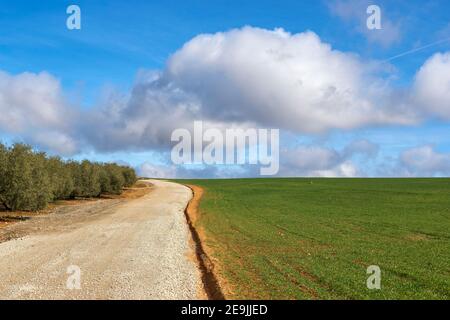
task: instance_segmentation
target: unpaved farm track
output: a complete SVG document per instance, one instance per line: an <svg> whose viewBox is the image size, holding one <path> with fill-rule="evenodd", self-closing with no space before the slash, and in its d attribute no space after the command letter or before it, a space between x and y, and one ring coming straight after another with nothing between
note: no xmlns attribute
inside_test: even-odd
<svg viewBox="0 0 450 320"><path fill-rule="evenodd" d="M66 214L55 214L32 221L23 222L3 228L0 233L23 237L0 243L0 299L193 299L205 297L202 291L201 275L193 258L195 255L188 227L183 212L192 195L189 188L175 183L151 180L154 187L152 192L138 199L125 201L116 200L104 201L78 208L72 212ZM67 279L75 274L67 273L69 265L79 267L81 274L80 289L67 289ZM20 233L28 225L33 225L32 232L24 236Z"/></svg>

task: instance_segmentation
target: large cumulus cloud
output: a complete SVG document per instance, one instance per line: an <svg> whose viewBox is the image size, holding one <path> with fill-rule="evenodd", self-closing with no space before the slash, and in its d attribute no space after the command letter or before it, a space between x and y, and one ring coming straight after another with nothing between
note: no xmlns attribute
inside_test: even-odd
<svg viewBox="0 0 450 320"><path fill-rule="evenodd" d="M75 111L68 107L64 99L59 80L46 72L42 72L38 74L25 72L17 75L13 75L0 71L0 132L7 133L26 141L36 144L63 154L70 154L76 151L78 146L72 135L73 122L75 119Z"/></svg>
<svg viewBox="0 0 450 320"><path fill-rule="evenodd" d="M157 72L140 72L130 94L126 94L121 97L113 96L103 108L99 108L86 119L91 119L83 129L87 134L88 140L101 150L114 150L128 147L143 148L156 148L167 145L170 141L170 132L178 127L189 128L194 120L202 120L212 125L226 127L232 125L254 126L284 129L296 133L319 133L334 129L351 129L374 125L399 124L410 124L417 121L415 109L405 107L405 103L398 100L398 95L389 87L389 76L379 63L362 61L355 55L334 50L313 32L291 34L281 29L269 30L246 27L221 33L200 35L189 41L169 58L165 69Z"/></svg>
<svg viewBox="0 0 450 320"><path fill-rule="evenodd" d="M438 117L446 120L450 120L450 52L445 53L437 53L425 62L416 75L413 89L415 101L422 110L429 115Z"/></svg>
<svg viewBox="0 0 450 320"><path fill-rule="evenodd" d="M387 105L390 94L387 81L379 75L380 70L373 63L360 61L355 55L333 50L330 45L323 43L314 32L306 32L293 35L281 29L272 31L247 27L229 32L198 36L190 41L170 58L164 77L167 81L199 98L202 116L227 121L237 121L252 120L262 125L289 129L298 132L318 132L330 129L350 129L371 124L405 122L412 121L405 115L396 114L392 109L396 106Z"/></svg>
<svg viewBox="0 0 450 320"><path fill-rule="evenodd" d="M47 73L26 73L15 75L0 72L0 131L20 137L27 141L59 153L68 154L76 152L82 147L102 152L124 150L159 150L167 152L171 146L170 135L175 128L191 128L194 120L203 120L207 126L222 129L233 127L256 127L275 128L290 132L295 135L320 133L338 130L349 130L371 126L402 125L416 124L431 118L450 120L450 53L434 54L418 71L410 88L401 92L391 84L391 71L385 64L374 61L364 61L355 54L335 50L311 31L291 34L281 29L271 30L246 27L225 32L200 35L189 41L171 56L161 71L140 71L131 91L111 93L101 104L84 111L68 105L58 79ZM316 148L304 148L281 155L286 173L351 176L359 173L348 156L360 152L377 152L370 144L359 142L339 151ZM145 171L152 172L160 169L147 166Z"/></svg>

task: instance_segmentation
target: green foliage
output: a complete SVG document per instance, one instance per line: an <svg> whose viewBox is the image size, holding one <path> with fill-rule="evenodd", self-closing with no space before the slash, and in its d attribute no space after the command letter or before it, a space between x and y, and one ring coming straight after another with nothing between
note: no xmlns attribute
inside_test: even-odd
<svg viewBox="0 0 450 320"><path fill-rule="evenodd" d="M129 167L121 167L122 173L125 181L124 183L126 187L129 187L133 185L137 180L137 176L135 170Z"/></svg>
<svg viewBox="0 0 450 320"><path fill-rule="evenodd" d="M80 172L81 194L77 196L86 197L94 197L99 196L101 192L100 179L100 171L98 165L92 163L84 159L80 166Z"/></svg>
<svg viewBox="0 0 450 320"><path fill-rule="evenodd" d="M109 174L105 167L100 167L99 170L99 180L100 184L101 192L108 193L110 193L111 187L110 188L111 182L110 176Z"/></svg>
<svg viewBox="0 0 450 320"><path fill-rule="evenodd" d="M74 187L74 183L73 178L71 172L68 168L68 165L61 160L61 159L57 157L53 157L48 159L46 168L50 179L50 183L52 188L53 199L66 199L70 197L73 191Z"/></svg>
<svg viewBox="0 0 450 320"><path fill-rule="evenodd" d="M133 169L115 164L109 164L93 163L85 160L80 163L73 161L66 162L57 157L47 157L45 153L34 152L28 145L16 144L9 148L0 143L0 204L9 210L41 210L51 201L79 197L98 197L102 192L120 194L124 186L131 186L136 180L136 175Z"/></svg>
<svg viewBox="0 0 450 320"><path fill-rule="evenodd" d="M7 209L16 210L38 210L44 208L52 196L49 177L46 171L46 158L44 153L33 153L30 147L20 144L15 144L11 149L7 150L5 159L4 172L2 179L2 186L1 199L3 204Z"/></svg>
<svg viewBox="0 0 450 320"><path fill-rule="evenodd" d="M123 188L132 186L137 180L137 178L134 169L128 167L120 166L116 164L106 164L99 167L100 182L101 188L101 192L115 194L120 194Z"/></svg>
<svg viewBox="0 0 450 320"><path fill-rule="evenodd" d="M6 147L2 144L0 142L0 205L4 204L5 202L4 197L3 195L5 191L7 186L6 181L7 164L8 156L8 151Z"/></svg>
<svg viewBox="0 0 450 320"><path fill-rule="evenodd" d="M125 180L124 176L122 172L122 168L117 165L113 164L109 164L105 166L105 170L107 171L109 178L110 183L109 188L109 190L105 190L105 192L108 192L116 194L120 193L125 184Z"/></svg>

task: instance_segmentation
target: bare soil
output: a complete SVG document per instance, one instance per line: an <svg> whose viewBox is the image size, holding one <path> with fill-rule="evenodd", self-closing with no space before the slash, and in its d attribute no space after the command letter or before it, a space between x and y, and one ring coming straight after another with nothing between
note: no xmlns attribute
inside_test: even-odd
<svg viewBox="0 0 450 320"><path fill-rule="evenodd" d="M1 213L4 221L0 232L0 299L195 299L201 296L201 274L195 263L187 258L195 248L190 247L191 236L184 215L184 211L192 195L187 187L174 183L154 180L151 193L147 188L141 188L127 192L122 197L74 202L69 204L58 204L44 212L34 214L26 213ZM78 266L81 272L80 289L71 290L67 285L70 274L70 266ZM7 219L20 222L14 223Z"/></svg>
<svg viewBox="0 0 450 320"><path fill-rule="evenodd" d="M187 220L190 225L197 250L197 259L201 265L199 267L202 272L202 279L208 298L215 300L221 300L231 296L232 288L222 275L220 263L217 259L214 258L214 252L208 244L207 238L204 230L202 226L199 222L201 216L200 205L201 198L204 194L204 189L198 186L189 184L188 187L193 191L193 196L186 209Z"/></svg>

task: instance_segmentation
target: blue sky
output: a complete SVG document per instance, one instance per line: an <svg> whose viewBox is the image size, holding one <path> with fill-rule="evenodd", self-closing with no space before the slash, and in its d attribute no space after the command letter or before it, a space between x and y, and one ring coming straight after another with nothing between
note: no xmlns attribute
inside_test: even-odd
<svg viewBox="0 0 450 320"><path fill-rule="evenodd" d="M388 83L396 102L419 85L415 84L418 71L436 54L450 52L450 41L442 42L385 63L380 62L402 53L450 38L450 3L446 1L380 1L371 2L353 0L331 1L139 1L2 1L0 8L0 70L6 74L7 82L26 72L35 75L45 72L49 74L50 86L58 82L63 107L84 112L81 117L91 117L89 111L109 107L111 92L125 99L133 94L139 73L165 73L169 57L198 35L224 32L249 26L270 31L280 27L291 35L304 33L309 30L316 34L321 43L349 56L357 56L362 65L375 62L380 70L371 75ZM449 126L449 101L442 101L438 106L420 107L420 120L405 125L402 121L343 126L336 124L319 132L310 132L302 127L274 124L288 132L280 144L294 148L321 148L335 154L333 160L325 161L324 168L296 167L286 171L286 175L307 175L326 172L339 175L339 166L351 162L361 175L450 175L450 167L444 164L450 155ZM168 149L156 143L144 143L133 148L117 146L104 147L92 142L92 146L75 148L68 156L78 158L88 157L100 161L123 161L139 168L145 163L155 166L154 170L166 173ZM35 137L49 128L33 122L32 129L17 130L9 128L0 121L0 138L5 141L25 141L52 153L62 153L55 146ZM365 25L367 14L364 9L370 4L380 5L383 31L367 30ZM67 30L66 25L66 7L76 3L81 9L82 30ZM376 146L377 153L358 152L344 157L342 151L353 142L362 140ZM96 131L71 124L51 130L52 134L59 130L69 130L78 144L89 146L92 136L80 138L79 130ZM10 110L25 110L19 99L11 99ZM450 84L443 82L443 98L450 89ZM243 121L252 121L250 112ZM264 118L259 124L272 124ZM369 101L376 105L377 97ZM409 98L401 103L412 103ZM153 115L145 111L145 116Z"/></svg>

